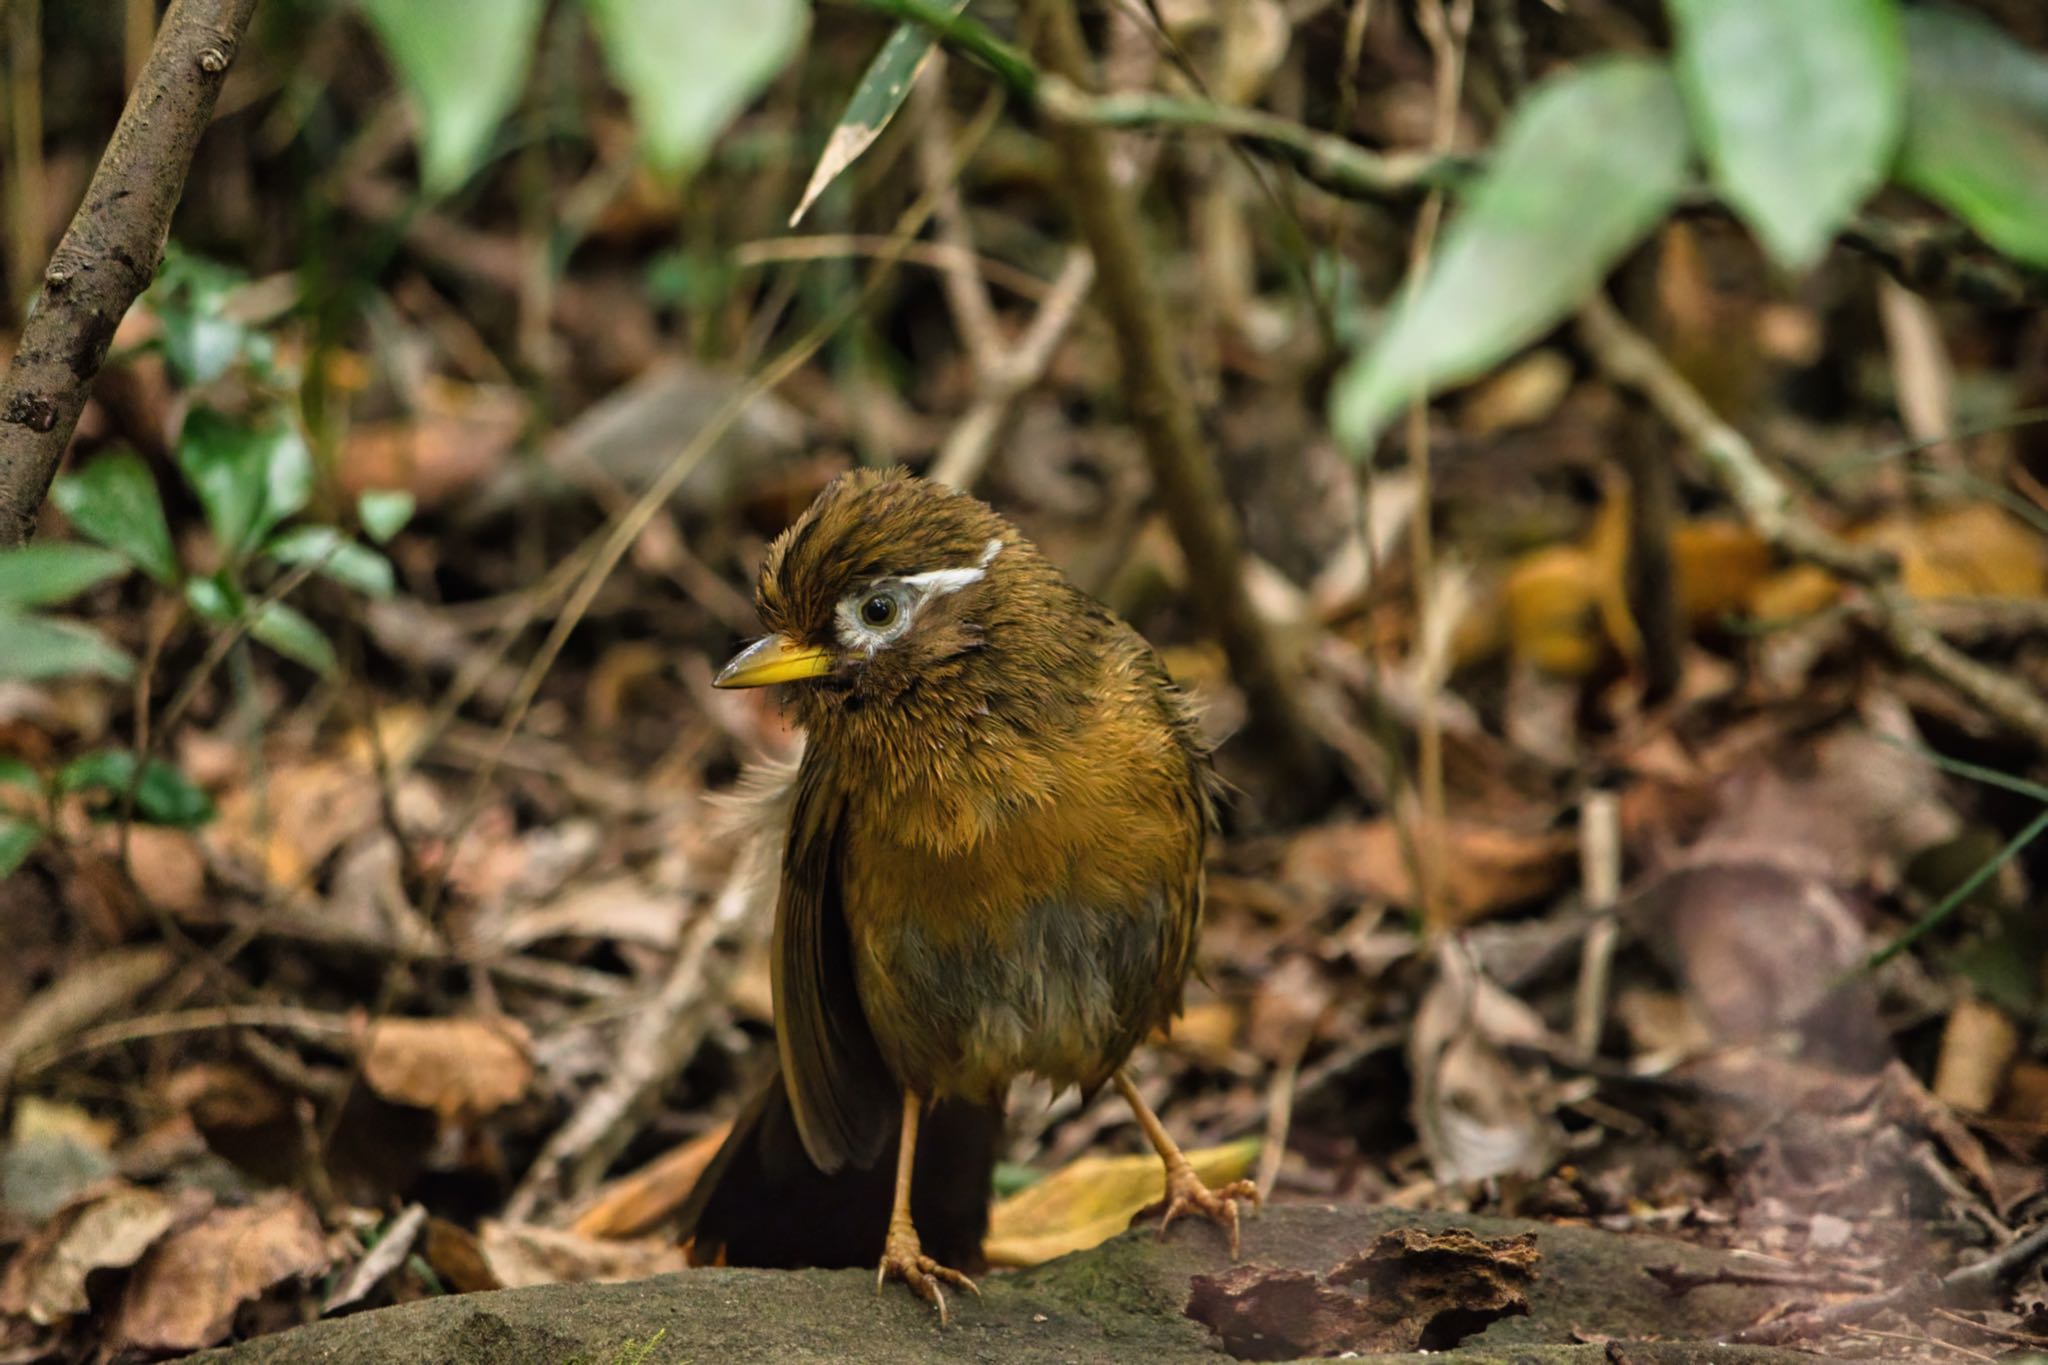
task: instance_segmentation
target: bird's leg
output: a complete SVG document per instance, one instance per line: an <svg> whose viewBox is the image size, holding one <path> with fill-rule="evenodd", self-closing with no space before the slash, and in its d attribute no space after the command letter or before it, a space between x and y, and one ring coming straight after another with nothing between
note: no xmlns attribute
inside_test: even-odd
<svg viewBox="0 0 2048 1365"><path fill-rule="evenodd" d="M917 1135L923 1104L920 1096L906 1088L905 1093L892 1212L876 1282L877 1292L892 1273L905 1281L917 1295L936 1305L942 1327L948 1322L946 1303L938 1282L942 1281L978 1294L978 1287L966 1274L940 1264L924 1254L911 1217L910 1196Z"/></svg>
<svg viewBox="0 0 2048 1365"><path fill-rule="evenodd" d="M1114 1080L1165 1166L1167 1206L1159 1228L1162 1236L1175 1217L1185 1211L1197 1211L1228 1231L1233 1261L1239 1254L1239 1200L1249 1200L1256 1209L1262 1200L1253 1181L1240 1179L1213 1191L1207 1187L1123 1070L1116 1071Z"/></svg>

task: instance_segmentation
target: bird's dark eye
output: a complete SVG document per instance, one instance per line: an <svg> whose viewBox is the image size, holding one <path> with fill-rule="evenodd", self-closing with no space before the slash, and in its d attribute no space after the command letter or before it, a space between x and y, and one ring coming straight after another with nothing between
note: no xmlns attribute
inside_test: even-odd
<svg viewBox="0 0 2048 1365"><path fill-rule="evenodd" d="M871 628L882 629L892 624L897 618L899 607L895 598L887 594L877 593L864 600L859 609L862 621Z"/></svg>

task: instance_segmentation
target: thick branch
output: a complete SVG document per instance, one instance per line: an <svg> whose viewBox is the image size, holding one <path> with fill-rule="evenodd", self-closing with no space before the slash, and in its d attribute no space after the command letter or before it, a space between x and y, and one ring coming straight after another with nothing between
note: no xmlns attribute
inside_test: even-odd
<svg viewBox="0 0 2048 1365"><path fill-rule="evenodd" d="M2048 705L2029 684L1975 660L1940 637L1920 616L1919 606L1900 589L1887 557L1848 544L1805 517L1778 476L1764 463L1748 440L1714 413L1703 398L1604 297L1596 296L1579 313L1578 334L1599 367L1614 381L1640 393L1696 451L1761 534L1786 553L1817 564L1866 587L1879 629L1890 648L1904 661L1940 681L1991 716L2048 752Z"/></svg>
<svg viewBox="0 0 2048 1365"><path fill-rule="evenodd" d="M1157 493L1187 560L1190 581L1227 654L1235 677L1247 695L1254 731L1269 746L1277 765L1296 774L1302 791L1323 766L1323 757L1303 722L1269 636L1246 593L1240 531L1217 469L1203 441L1132 203L1111 172L1104 134L1094 126L1063 122L1053 131L1074 213L1095 256L1098 299L1117 338L1125 398L1138 429ZM1092 63L1070 0L1048 0L1044 7L1045 48L1054 71L1077 88L1089 84Z"/></svg>
<svg viewBox="0 0 2048 1365"><path fill-rule="evenodd" d="M248 25L257 0L174 0L77 213L56 249L26 323L12 364L0 382L0 547L22 544L32 535L40 507L119 322L155 274L194 152L210 119L227 70Z"/></svg>

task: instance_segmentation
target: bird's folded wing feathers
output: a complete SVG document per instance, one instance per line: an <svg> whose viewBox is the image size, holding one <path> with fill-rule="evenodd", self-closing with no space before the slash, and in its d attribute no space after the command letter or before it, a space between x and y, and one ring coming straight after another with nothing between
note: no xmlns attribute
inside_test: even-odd
<svg viewBox="0 0 2048 1365"><path fill-rule="evenodd" d="M777 902L772 966L777 1039L784 1080L805 1149L821 1171L873 1164L890 1138L899 1100L898 1089L881 1057L860 1002L841 893L841 862L845 840L845 806L827 762L808 752L797 778Z"/></svg>

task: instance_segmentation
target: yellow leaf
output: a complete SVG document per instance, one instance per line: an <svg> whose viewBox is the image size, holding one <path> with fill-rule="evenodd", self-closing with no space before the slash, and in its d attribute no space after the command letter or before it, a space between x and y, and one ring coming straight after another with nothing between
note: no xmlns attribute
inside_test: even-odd
<svg viewBox="0 0 2048 1365"><path fill-rule="evenodd" d="M1164 1198L1164 1168L1157 1155L1116 1157L1086 1156L994 1206L983 1250L989 1262L997 1266L1033 1266L1065 1254L1094 1247L1125 1230L1135 1215ZM1249 1137L1227 1144L1186 1153L1200 1179L1214 1189L1244 1176L1258 1156L1261 1139Z"/></svg>

